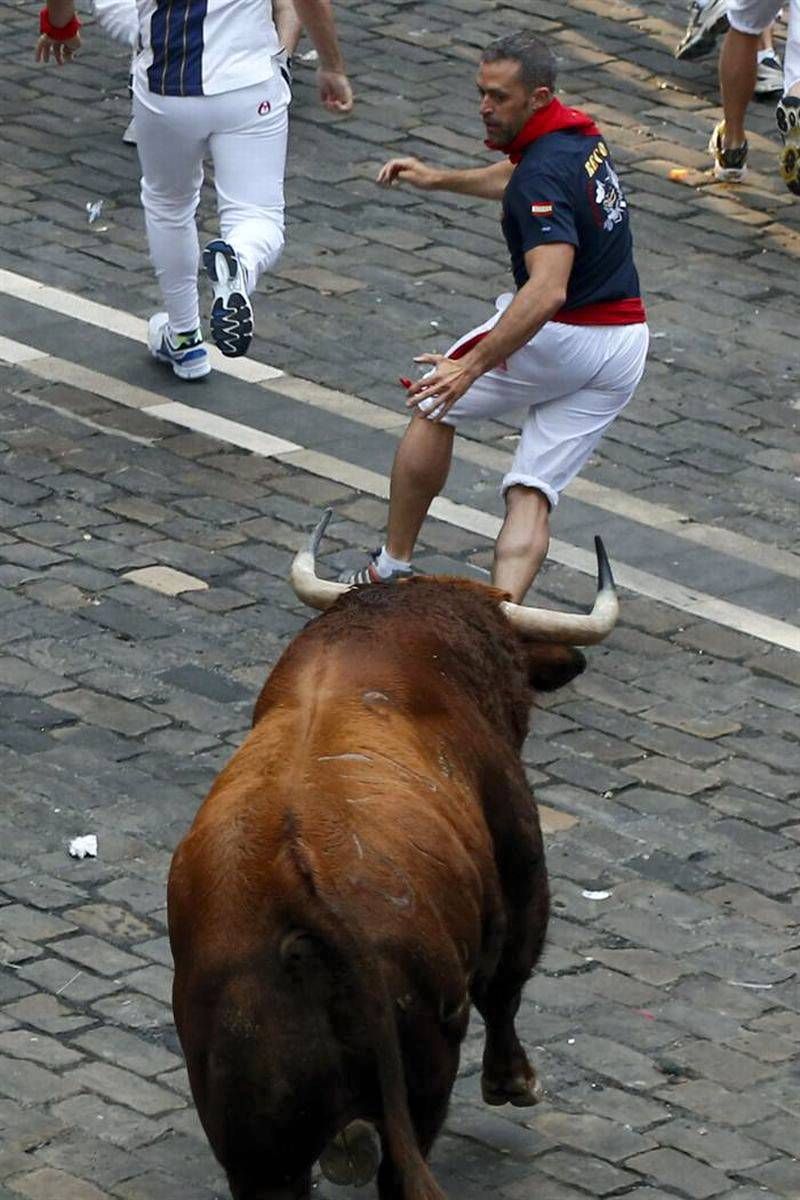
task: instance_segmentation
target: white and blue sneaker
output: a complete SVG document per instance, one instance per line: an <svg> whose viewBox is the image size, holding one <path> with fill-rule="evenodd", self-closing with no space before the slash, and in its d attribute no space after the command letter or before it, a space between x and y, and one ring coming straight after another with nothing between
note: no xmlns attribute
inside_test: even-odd
<svg viewBox="0 0 800 1200"><path fill-rule="evenodd" d="M253 336L253 311L246 288L244 271L235 251L227 242L217 239L208 243L203 252L203 266L213 287L214 295L210 322L212 338L223 355L230 357L238 357L246 354Z"/></svg>
<svg viewBox="0 0 800 1200"><path fill-rule="evenodd" d="M681 40L675 48L674 55L677 59L687 61L701 57L714 50L718 38L728 27L727 11L728 7L728 0L692 0L690 7L687 28Z"/></svg>
<svg viewBox="0 0 800 1200"><path fill-rule="evenodd" d="M195 380L207 376L211 370L208 352L204 345L200 329L184 333L175 334L170 329L168 316L164 311L153 315L148 322L148 345L151 353L157 361L170 365L175 375L183 380Z"/></svg>
<svg viewBox="0 0 800 1200"><path fill-rule="evenodd" d="M757 74L754 94L758 96L771 95L783 92L783 66L780 59L773 49L758 51Z"/></svg>

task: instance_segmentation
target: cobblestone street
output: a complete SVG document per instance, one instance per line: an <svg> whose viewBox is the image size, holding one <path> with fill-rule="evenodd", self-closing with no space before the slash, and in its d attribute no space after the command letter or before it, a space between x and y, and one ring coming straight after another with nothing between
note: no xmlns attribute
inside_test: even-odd
<svg viewBox="0 0 800 1200"><path fill-rule="evenodd" d="M432 1160L450 1199L800 1200L800 659L793 646L800 580L797 308L800 208L779 182L772 106L752 108L752 172L746 186L711 185L706 140L718 115L714 58L680 65L670 55L687 15L682 5L603 0L339 1L336 15L357 98L352 118L333 119L316 103L310 66L298 65L289 167L287 253L260 291L253 359L190 389L167 377L132 333L157 304L144 244L135 152L120 142L128 114L126 56L86 22L84 54L63 71L34 67L35 8L0 1L5 33L0 81L0 1008L0 1200L227 1200L229 1193L196 1119L171 1016L164 885L171 854L218 770L243 738L263 677L307 617L286 581L292 555L327 504L335 510L320 566L331 575L378 543L386 520L386 475L405 418L397 378L422 349L439 349L483 318L509 277L494 207L452 195L378 191L371 180L383 158L400 150L447 164L487 162L475 109L473 66L484 43L510 28L533 27L553 40L564 97L587 108L607 132L628 192L654 342L646 381L554 516L555 553L537 581L535 604L585 607L595 589L583 556L600 530L621 581L621 622L576 682L539 705L524 754L545 827L554 906L547 950L520 1009L520 1030L547 1090L537 1109L485 1108L480 1099L481 1022L474 1016L447 1125ZM489 565L497 481L514 440L513 426L491 421L465 432L445 500L424 529L419 564L424 570L475 573ZM94 833L97 859L70 859L68 840ZM318 1183L323 1200L375 1196ZM90 225L85 205L104 200L101 216Z"/></svg>

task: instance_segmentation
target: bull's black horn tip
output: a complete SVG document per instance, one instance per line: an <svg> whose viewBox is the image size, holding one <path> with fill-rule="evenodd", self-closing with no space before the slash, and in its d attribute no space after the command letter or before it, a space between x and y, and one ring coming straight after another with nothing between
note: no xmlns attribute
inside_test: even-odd
<svg viewBox="0 0 800 1200"><path fill-rule="evenodd" d="M319 521L311 535L310 542L312 553L316 555L322 538L329 523L333 515L333 509L328 506L323 512Z"/></svg>
<svg viewBox="0 0 800 1200"><path fill-rule="evenodd" d="M598 584L599 590L610 589L614 589L615 585L611 566L602 540L599 535L595 535L594 541L597 558L598 572Z"/></svg>

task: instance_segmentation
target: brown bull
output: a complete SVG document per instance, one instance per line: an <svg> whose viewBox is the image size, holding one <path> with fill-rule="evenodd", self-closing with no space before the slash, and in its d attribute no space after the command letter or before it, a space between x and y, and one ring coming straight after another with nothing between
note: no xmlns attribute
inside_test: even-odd
<svg viewBox="0 0 800 1200"><path fill-rule="evenodd" d="M252 732L217 780L175 855L169 880L169 928L175 964L174 1013L200 1118L237 1200L300 1200L310 1196L314 1160L336 1182L365 1182L377 1169L376 1130L383 1150L377 1179L380 1200L442 1200L425 1160L445 1116L472 1001L487 1023L481 1087L488 1104L535 1104L537 1079L513 1028L522 988L541 952L548 918L548 885L537 813L520 758L534 690L556 689L584 669L583 656L566 645L524 641L511 622L522 623L530 636L584 643L601 639L616 620L616 599L601 547L599 601L585 618L516 608L484 584L426 578L354 591L317 579L313 559L321 528L312 549L298 556L292 575L297 592L310 603L332 609L305 628L283 655L257 699Z"/></svg>

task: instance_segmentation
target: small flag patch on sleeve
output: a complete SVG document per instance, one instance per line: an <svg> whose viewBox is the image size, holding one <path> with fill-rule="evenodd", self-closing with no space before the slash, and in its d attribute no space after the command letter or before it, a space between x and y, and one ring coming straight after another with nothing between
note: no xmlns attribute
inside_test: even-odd
<svg viewBox="0 0 800 1200"><path fill-rule="evenodd" d="M531 204L531 212L533 216L540 217L549 217L553 215L553 202L535 202Z"/></svg>

